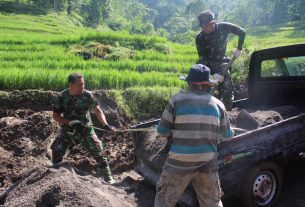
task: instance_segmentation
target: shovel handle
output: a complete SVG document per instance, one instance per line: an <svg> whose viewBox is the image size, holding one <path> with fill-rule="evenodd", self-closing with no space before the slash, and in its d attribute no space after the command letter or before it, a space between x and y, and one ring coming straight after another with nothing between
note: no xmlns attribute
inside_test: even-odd
<svg viewBox="0 0 305 207"><path fill-rule="evenodd" d="M226 67L225 70L226 71L230 68L233 63L237 58L238 57L234 56L230 59L230 61Z"/></svg>

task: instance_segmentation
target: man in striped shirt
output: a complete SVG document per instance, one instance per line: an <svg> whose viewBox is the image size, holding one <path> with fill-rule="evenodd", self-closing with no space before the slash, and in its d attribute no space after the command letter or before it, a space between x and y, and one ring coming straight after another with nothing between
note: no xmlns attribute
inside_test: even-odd
<svg viewBox="0 0 305 207"><path fill-rule="evenodd" d="M155 207L159 207L163 206L170 207L174 207L188 184L192 184L197 196L200 206L211 207L222 206L221 199L221 191L218 177L217 152L217 143L224 138L229 138L233 136L233 131L230 126L229 120L224 106L221 101L209 94L210 88L213 82L210 78L210 69L202 64L196 64L191 67L187 76L185 79L188 83L189 89L178 93L170 99L163 113L159 124L157 130L160 135L171 139L171 145L167 160L166 160L161 177L157 185L157 192L155 200Z"/></svg>

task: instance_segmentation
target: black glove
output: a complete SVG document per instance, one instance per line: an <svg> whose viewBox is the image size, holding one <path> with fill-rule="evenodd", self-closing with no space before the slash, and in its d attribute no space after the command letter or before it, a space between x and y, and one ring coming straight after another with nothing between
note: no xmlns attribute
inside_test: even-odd
<svg viewBox="0 0 305 207"><path fill-rule="evenodd" d="M116 131L116 128L113 126L111 126L107 124L103 126L103 129L106 131Z"/></svg>
<svg viewBox="0 0 305 207"><path fill-rule="evenodd" d="M69 122L69 127L70 125L71 129L75 130L79 132L81 132L83 128L83 125L81 121L77 120L73 120Z"/></svg>

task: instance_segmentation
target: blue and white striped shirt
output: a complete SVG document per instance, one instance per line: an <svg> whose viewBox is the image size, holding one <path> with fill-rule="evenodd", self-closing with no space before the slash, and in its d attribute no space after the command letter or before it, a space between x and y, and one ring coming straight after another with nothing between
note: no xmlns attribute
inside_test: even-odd
<svg viewBox="0 0 305 207"><path fill-rule="evenodd" d="M161 120L158 125L157 130L160 135L166 137L171 137L172 141L170 151L164 167L164 171L175 172L186 172L195 170L199 168L207 162L215 159L217 152L217 144L220 139L232 137L233 135L233 131L230 126L229 120L224 106L222 102L208 93L201 91L186 90L188 91L182 91L171 98L168 103L162 115Z"/></svg>

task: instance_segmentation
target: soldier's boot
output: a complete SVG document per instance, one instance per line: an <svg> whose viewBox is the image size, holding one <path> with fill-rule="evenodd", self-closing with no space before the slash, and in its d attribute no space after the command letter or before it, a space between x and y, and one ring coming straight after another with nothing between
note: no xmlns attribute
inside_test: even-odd
<svg viewBox="0 0 305 207"><path fill-rule="evenodd" d="M116 183L116 181L113 177L109 166L106 167L101 169L101 173L103 178L107 183L112 184Z"/></svg>

